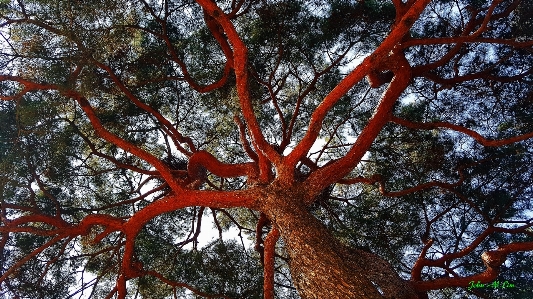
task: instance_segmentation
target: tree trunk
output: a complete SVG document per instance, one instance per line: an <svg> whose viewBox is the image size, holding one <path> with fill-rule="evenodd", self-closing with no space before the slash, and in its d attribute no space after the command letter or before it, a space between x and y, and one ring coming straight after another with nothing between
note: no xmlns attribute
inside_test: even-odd
<svg viewBox="0 0 533 299"><path fill-rule="evenodd" d="M267 197L264 202L263 211L279 230L287 252L290 258L290 269L293 281L302 299L320 298L337 299L375 299L379 298L396 299L409 299L418 298L408 282L401 279L388 263L374 254L358 250L352 250L340 244L327 230L308 210L301 200L293 194L283 196L277 195Z"/></svg>

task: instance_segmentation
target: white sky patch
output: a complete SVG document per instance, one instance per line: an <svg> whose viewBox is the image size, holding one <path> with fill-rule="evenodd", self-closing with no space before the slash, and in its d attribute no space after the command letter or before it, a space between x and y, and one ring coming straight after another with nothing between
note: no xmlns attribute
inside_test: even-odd
<svg viewBox="0 0 533 299"><path fill-rule="evenodd" d="M415 103L417 100L417 96L415 94L411 93L401 98L400 101L402 104L406 105Z"/></svg>
<svg viewBox="0 0 533 299"><path fill-rule="evenodd" d="M345 66L339 68L339 69L341 72L342 73L349 73L351 72L361 64L365 58L369 56L372 53L368 53L361 55L362 54L356 55L354 55L354 56L350 62Z"/></svg>
<svg viewBox="0 0 533 299"><path fill-rule="evenodd" d="M203 218L201 232L198 236L197 241L197 245L199 249L204 248L215 240L219 239L219 232L212 220L206 221ZM224 241L234 240L240 244L241 242L241 238L239 235L239 229L235 227L232 227L228 230L223 232L222 236ZM248 238L246 234L242 231L242 241L246 248L251 248L254 244L254 242ZM188 250L192 249L192 242L183 247Z"/></svg>

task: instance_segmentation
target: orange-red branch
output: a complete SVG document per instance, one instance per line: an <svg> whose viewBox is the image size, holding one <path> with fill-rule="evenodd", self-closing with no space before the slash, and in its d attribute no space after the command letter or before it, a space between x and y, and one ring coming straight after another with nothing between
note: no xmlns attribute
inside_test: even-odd
<svg viewBox="0 0 533 299"><path fill-rule="evenodd" d="M256 177L258 172L256 164L254 163L227 164L221 162L210 153L206 151L198 151L191 156L188 163L188 173L190 179L199 179L201 175L202 167L214 174L220 177L226 177L224 178L244 176L251 177Z"/></svg>
<svg viewBox="0 0 533 299"><path fill-rule="evenodd" d="M267 158L277 166L281 164L281 155L266 141L254 112L249 86L248 53L248 49L240 37L228 16L211 0L197 0L196 2L212 17L218 22L223 29L229 41L233 47L234 59L234 66L236 81L237 92L239 99L243 115L254 143L255 143L260 151L264 153Z"/></svg>
<svg viewBox="0 0 533 299"><path fill-rule="evenodd" d="M27 232L39 235L55 236L44 244L31 252L11 266L0 278L0 284L10 275L24 264L41 253L49 247L65 238L88 234L91 228L96 225L106 226L106 231L108 232L121 230L123 222L119 219L108 215L93 214L87 216L77 225L72 225L63 220L59 217L55 217L43 215L32 215L24 216L11 220L3 220L4 224L1 231L10 232ZM45 223L57 228L46 230L27 230L30 228L19 225L31 223Z"/></svg>
<svg viewBox="0 0 533 299"><path fill-rule="evenodd" d="M525 48L533 46L533 41L518 41L515 39L491 38L478 37L470 36L458 36L454 37L427 38L411 38L401 43L401 48L407 48L412 46L423 45L455 44L472 43L476 43L503 44L511 46L518 48Z"/></svg>
<svg viewBox="0 0 533 299"><path fill-rule="evenodd" d="M190 74L184 61L180 57L173 45L167 34L166 29L166 23L164 23L164 31L163 38L170 53L172 57L172 60L178 64L185 80L189 85L192 88L198 92L202 93L206 93L217 89L225 85L231 73L234 64L232 51L223 35L215 33L213 35L221 47L226 57L226 63L224 68L222 77L217 81L207 85L202 85L198 84ZM212 30L211 28L216 27L216 22L207 22L206 20L209 29Z"/></svg>
<svg viewBox="0 0 533 299"><path fill-rule="evenodd" d="M191 139L182 135L167 119L156 110L152 107L144 103L137 98L125 85L117 76L110 67L102 63L95 61L96 65L107 72L113 81L128 98L134 104L156 118L164 127L169 132L174 144L179 151L189 157L192 153L188 151L181 146L181 143L186 143L189 147L192 152L197 151Z"/></svg>
<svg viewBox="0 0 533 299"><path fill-rule="evenodd" d="M14 95L8 96L0 95L0 100L6 100L4 101L14 100L18 99L27 93L32 91L43 90L58 90L59 86L55 85L56 84L37 83L18 76L4 75L0 75L0 82L5 81L9 81L16 82L24 86L23 90L18 93Z"/></svg>
<svg viewBox="0 0 533 299"><path fill-rule="evenodd" d="M481 35L484 31L486 31L488 23L492 20L494 9L504 0L493 0L493 1L488 10L480 26L472 35L472 36L476 37Z"/></svg>
<svg viewBox="0 0 533 299"><path fill-rule="evenodd" d="M2 219L6 227L15 227L23 224L32 223L44 223L59 228L63 228L71 226L65 221L59 217L50 216L39 214L37 215L31 215L23 216L10 220L6 219Z"/></svg>
<svg viewBox="0 0 533 299"><path fill-rule="evenodd" d="M257 154L253 151L250 145L246 136L246 129L240 118L238 116L234 116L234 121L237 125L239 129L239 134L241 143L244 149L247 154L253 161L258 162L259 158Z"/></svg>
<svg viewBox="0 0 533 299"><path fill-rule="evenodd" d="M178 64L183 75L183 79L188 83L191 88L201 93L209 92L219 88L225 85L233 68L233 55L232 50L222 32L217 31L218 24L214 20L204 16L207 26L221 47L223 52L226 57L226 62L222 77L217 81L207 85L202 85L196 82L189 72L185 63L181 58L173 44L173 42L169 37L168 26L167 28L168 11L166 11L164 19L163 20L146 1L142 0L145 8L162 27L162 34L160 34L145 28L141 28L134 26L128 26L130 27L142 30L162 39L165 43L173 61Z"/></svg>
<svg viewBox="0 0 533 299"><path fill-rule="evenodd" d="M202 206L216 208L231 208L238 207L255 208L257 195L254 194L253 190L241 191L230 191L226 192L218 191L208 191L186 190L178 195L172 195L156 201L136 213L124 224L128 234L135 233L146 223L159 215L187 207L196 206Z"/></svg>
<svg viewBox="0 0 533 299"><path fill-rule="evenodd" d="M3 274L0 278L0 284L14 272L23 265L30 260L41 253L48 248L56 243L57 243L67 236L64 235L60 235L53 238L39 247L37 248L20 260L13 265L6 271Z"/></svg>
<svg viewBox="0 0 533 299"><path fill-rule="evenodd" d="M506 145L517 142L525 140L533 137L533 132L509 138L497 140L491 140L484 137L480 134L473 130L457 125L446 122L418 123L409 121L395 116L391 117L391 121L397 124L413 129L421 129L428 130L444 128L465 134L475 139L476 141L485 146L494 147Z"/></svg>
<svg viewBox="0 0 533 299"><path fill-rule="evenodd" d="M431 0L420 0L415 2L403 16L391 32L378 48L336 86L324 99L313 113L306 134L291 153L286 158L285 167L292 168L306 155L316 140L321 129L323 121L329 111L339 100L343 96L357 83L363 79L372 70L381 67L382 61L386 60L390 53L404 38L409 31L412 25L422 12ZM396 78L396 83L398 87L392 87L392 89L401 89L400 94L405 87L400 87L399 81L401 81L405 78ZM377 128L376 124L369 124L366 131ZM358 160L353 153L350 159ZM359 149L365 147L361 144L358 144ZM377 118L384 117L376 114ZM405 79L410 80L410 75ZM334 179L339 179L336 175ZM323 174L318 176L324 177ZM363 153L366 152L366 148Z"/></svg>
<svg viewBox="0 0 533 299"><path fill-rule="evenodd" d="M224 71L224 75L226 79L230 72L233 68L233 62L234 64L233 56L233 52L228 42L227 38L224 34L224 30L216 20L204 11L204 19L206 24L213 36L219 44L227 60L226 67ZM225 80L222 84L225 84Z"/></svg>
<svg viewBox="0 0 533 299"><path fill-rule="evenodd" d="M435 260L425 259L425 251L422 252L419 257L412 269L411 274L412 280L419 281L421 278L422 269L426 266L431 267L442 267L446 262L450 262L455 259L463 257L475 250L489 235L500 230L497 228L493 226L487 228L468 245L468 246L457 252L447 254ZM523 250L513 250L521 247L514 245L505 250L518 251ZM509 245L510 244L502 246L502 248ZM518 244L524 244L522 243L515 243Z"/></svg>
<svg viewBox="0 0 533 299"><path fill-rule="evenodd" d="M487 26L488 22L507 17L515 10L521 1L517 0L513 1L506 9L497 14L493 14L495 7L502 1L498 0L493 2L488 12L484 18L477 17L482 10L477 10L473 11L469 21L465 25L463 30L460 36L436 38L422 38L418 39L410 38L402 42L401 47L406 48L417 45L445 44L455 44L455 46L451 49L438 60L427 64L413 67L413 76L419 76L439 67L443 66L449 62L451 58L458 54L464 43L471 43L475 42L486 43L494 43L505 44L519 48L531 46L531 41L519 42L507 39L501 39L482 37L481 35L491 27Z"/></svg>
<svg viewBox="0 0 533 299"><path fill-rule="evenodd" d="M312 173L309 177L307 181L308 186L310 186L309 190L311 199L326 187L341 179L351 171L361 160L364 155L368 150L383 127L389 120L392 114L392 110L397 100L411 81L411 69L409 64L402 53L395 53L392 58L396 65L392 65L394 68L394 77L386 91L384 93L374 113L352 147L346 155L342 158Z"/></svg>
<svg viewBox="0 0 533 299"><path fill-rule="evenodd" d="M415 290L419 292L426 292L430 290L442 289L449 287L467 287L471 281L479 281L482 283L487 283L495 280L499 273L499 270L495 268L488 268L482 273L466 277L443 278L429 281L425 281L413 282L412 284Z"/></svg>
<svg viewBox="0 0 533 299"><path fill-rule="evenodd" d="M107 160L111 162L120 168L128 169L140 173L150 175L157 175L160 173L156 171L147 170L125 163L123 163L116 159L115 157L101 153L96 147L92 141L83 133L80 130L75 124L74 122L68 119L64 118L63 120L69 123L71 127L78 135L80 137L84 140L91 150L91 154L93 154L97 156Z"/></svg>
<svg viewBox="0 0 533 299"><path fill-rule="evenodd" d="M133 154L154 166L173 190L177 191L182 189L181 184L177 181L172 173L171 169L160 160L154 156L140 148L113 134L104 128L88 100L75 91L72 90L68 91L64 91L63 94L76 100L89 119L98 136L116 145L126 151ZM54 84L36 83L21 77L5 75L0 75L0 81L12 81L17 82L25 86L28 91L41 90L53 90L60 91L60 87ZM15 98L10 97L9 100L14 100ZM139 102L138 105L145 105ZM129 92L126 88L124 92ZM149 107L144 108L151 109Z"/></svg>
<svg viewBox="0 0 533 299"><path fill-rule="evenodd" d="M533 242L525 242L521 243L512 243L500 246L497 250L484 252L481 257L487 267L487 269L482 273L470 276L457 278L444 278L427 281L419 281L412 284L417 291L426 291L440 289L448 287L468 287L471 281L479 281L482 283L487 283L492 281L498 277L500 266L504 263L508 254L520 251L529 251L533 250Z"/></svg>
<svg viewBox="0 0 533 299"><path fill-rule="evenodd" d="M186 190L178 195L172 195L156 201L134 214L123 226L123 231L126 235L126 242L122 264L122 271L127 278L138 277L141 273L133 266L134 258L134 249L135 239L138 233L147 222L162 214L192 206L200 206L216 208L227 208L240 207L255 208L257 195L250 191L234 191L230 192Z"/></svg>
<svg viewBox="0 0 533 299"><path fill-rule="evenodd" d="M121 138L105 129L87 99L75 92L71 92L67 94L76 100L89 119L98 136L99 136L105 140L112 143L126 151L144 160L154 166L169 185L175 192L183 189L179 181L177 181L170 168L159 159L146 151Z"/></svg>
<svg viewBox="0 0 533 299"><path fill-rule="evenodd" d="M276 228L272 228L272 229L269 233L265 239L264 244L264 299L275 299L274 288L275 252L275 246L280 236L279 232Z"/></svg>

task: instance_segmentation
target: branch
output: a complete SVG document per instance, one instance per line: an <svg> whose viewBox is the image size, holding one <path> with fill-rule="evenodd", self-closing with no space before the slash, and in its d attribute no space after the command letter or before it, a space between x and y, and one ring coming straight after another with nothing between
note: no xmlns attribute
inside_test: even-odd
<svg viewBox="0 0 533 299"><path fill-rule="evenodd" d="M485 146L494 147L506 145L517 142L521 141L526 140L533 137L533 132L505 139L495 140L491 140L484 137L475 131L464 127L446 122L418 123L412 122L392 115L390 121L403 126L413 129L421 129L428 130L441 128L445 128L459 132L467 135L475 139L479 143Z"/></svg>
<svg viewBox="0 0 533 299"><path fill-rule="evenodd" d="M60 86L53 84L41 83L37 83L19 76L4 75L0 75L0 82L5 81L11 81L16 82L24 86L23 90L15 95L9 96L5 96L1 95L0 100L10 101L11 100L16 100L20 98L27 93L32 91L45 90L58 90Z"/></svg>
<svg viewBox="0 0 533 299"><path fill-rule="evenodd" d="M93 154L97 156L105 159L111 162L120 168L127 169L140 173L150 175L157 175L160 173L156 171L145 170L135 166L125 163L121 162L114 157L109 155L104 154L98 151L96 147L86 135L82 133L78 127L76 126L74 122L68 119L62 119L69 123L79 136L84 140L91 150L91 154Z"/></svg>
<svg viewBox="0 0 533 299"><path fill-rule="evenodd" d="M196 251L198 241L197 239L201 231L201 227L202 219L205 208L206 207L200 207L199 212L198 210L198 215L196 215L196 208L195 210L195 214L192 221L191 232L190 230L189 234L185 240L178 243L177 245L181 248L185 245L191 243L189 242L193 242L193 247ZM196 220L196 229L194 225L194 224L194 220Z"/></svg>
<svg viewBox="0 0 533 299"><path fill-rule="evenodd" d="M121 138L105 129L87 99L74 91L69 91L66 95L76 100L89 119L98 136L109 142L114 144L126 151L153 165L173 190L177 191L183 189L180 182L175 177L169 167L159 159L141 148Z"/></svg>
<svg viewBox="0 0 533 299"><path fill-rule="evenodd" d="M57 243L61 240L67 236L63 235L58 235L39 247L37 248L14 264L8 269L6 270L0 278L0 284L13 273L19 268L27 262L51 246Z"/></svg>
<svg viewBox="0 0 533 299"><path fill-rule="evenodd" d="M253 161L258 162L259 158L257 154L253 151L250 145L246 136L246 129L240 118L236 115L234 117L234 121L237 125L239 129L239 134L241 143L245 151L248 155Z"/></svg>
<svg viewBox="0 0 533 299"><path fill-rule="evenodd" d="M382 195L390 197L398 197L417 192L423 190L436 187L449 190L454 188L462 184L464 177L461 171L459 170L460 178L457 182L453 183L446 183L439 181L433 181L425 183L420 184L400 191L386 191L384 183L380 177L377 181L379 185L379 190Z"/></svg>
<svg viewBox="0 0 533 299"><path fill-rule="evenodd" d="M364 155L368 150L383 127L389 120L394 106L397 100L411 81L411 68L403 53L395 53L389 58L396 63L392 65L394 74L395 75L389 86L385 91L374 113L360 134L352 147L344 157L312 173L306 182L308 186L311 186L310 191L311 198L318 194L321 190L347 175L361 160Z"/></svg>
<svg viewBox="0 0 533 299"><path fill-rule="evenodd" d="M256 236L256 240L254 248L259 254L260 258L260 262L264 267L264 249L262 236L263 232L263 227L264 227L269 224L270 224L270 221L264 213L260 213L260 216L257 222L255 232Z"/></svg>
<svg viewBox="0 0 533 299"><path fill-rule="evenodd" d="M141 195L130 199L117 202L100 207L96 208L91 208L90 211L96 211L96 212L105 210L110 209L116 207L123 206L128 204L132 204L138 201L143 200L147 197L159 191L160 191L164 190L167 186L166 184L162 184L162 185L155 187Z"/></svg>
<svg viewBox="0 0 533 299"><path fill-rule="evenodd" d="M154 166L165 179L173 190L180 190L182 189L180 184L174 177L170 168L157 158L151 154L110 132L104 128L88 100L77 92L73 90L70 90L61 92L65 95L76 100L87 116L96 132L101 138L116 145L124 150L133 154ZM24 85L26 92L38 90L52 90L61 91L60 86L54 84L36 83L18 76L0 75L0 81L14 81ZM14 100L14 97L10 97L6 100ZM145 107L148 109L153 109L149 107Z"/></svg>
<svg viewBox="0 0 533 299"><path fill-rule="evenodd" d="M416 281L421 281L421 273L424 266L422 261L425 261L425 257L427 253L427 252L432 245L434 241L433 239L430 239L425 242L424 247L423 247L418 259L415 262L411 271L411 280Z"/></svg>
<svg viewBox="0 0 533 299"><path fill-rule="evenodd" d="M117 76L110 67L106 65L95 60L94 63L99 67L107 72L110 76L113 81L119 88L128 98L133 103L138 107L145 111L156 118L170 134L170 138L171 137L176 148L185 155L190 156L192 153L186 150L182 147L180 143L186 143L189 147L192 152L197 151L191 139L182 135L168 120L157 111L155 109L139 100L125 85Z"/></svg>
<svg viewBox="0 0 533 299"><path fill-rule="evenodd" d="M210 153L206 151L198 151L191 156L188 162L188 167L187 167L189 178L193 180L201 179L202 173L202 168L203 168L218 176L227 178L232 177L245 176L255 178L258 174L256 163L250 163L228 164L221 162Z"/></svg>
<svg viewBox="0 0 533 299"><path fill-rule="evenodd" d="M222 208L243 207L254 208L256 205L256 198L260 197L250 190L244 191L233 191L229 192L215 191L184 190L180 195L173 194L151 203L147 206L134 214L123 226L122 230L126 235L126 242L123 256L122 269L124 275L128 278L138 277L139 271L133 265L135 248L134 250L135 239L138 233L146 223L162 214L192 206L199 206L215 208Z"/></svg>
<svg viewBox="0 0 533 299"><path fill-rule="evenodd" d="M480 27L470 36L472 36L476 37L481 35L487 28L489 21L491 21L491 18L495 9L503 0L493 0L493 1L490 6L485 17L482 22Z"/></svg>
<svg viewBox="0 0 533 299"><path fill-rule="evenodd" d="M487 283L493 281L499 274L499 269L506 260L507 255L514 252L523 251L529 251L533 250L533 242L524 242L520 243L513 243L502 245L496 250L484 252L481 257L487 269L482 273L465 277L457 278L442 278L429 281L419 281L412 284L417 291L426 291L440 289L448 287L468 287L471 281L479 281L482 283Z"/></svg>
<svg viewBox="0 0 533 299"><path fill-rule="evenodd" d="M484 18L477 18L477 15L482 11L480 10L473 12L471 18L465 26L460 36L455 37L433 38L414 39L410 38L403 42L400 46L404 49L411 46L418 45L432 44L433 43L439 44L447 40L449 44L454 44L456 45L438 60L428 64L413 67L413 75L416 77L442 66L448 63L452 57L459 53L464 43L471 43L476 41L483 42L489 42L493 39L479 37L487 28L486 26L490 20L497 20L508 16L517 7L521 0L514 0L505 10L498 14L492 14L495 8L502 0L496 0L491 5L487 14ZM525 44L511 44L515 46L521 47ZM480 26L475 32L474 29L478 26ZM505 44L509 44L508 40Z"/></svg>
<svg viewBox="0 0 533 299"><path fill-rule="evenodd" d="M294 168L297 163L306 155L316 140L321 129L323 121L329 111L355 84L363 79L371 70L379 68L383 61L387 60L389 54L403 39L408 32L414 22L420 15L426 6L429 4L430 0L419 0L412 5L399 22L378 48L347 76L326 96L313 113L306 134L292 152L286 157L285 166L289 168ZM371 141L364 138L369 138L374 139L373 135L381 130L383 120L377 120L382 118L386 118L390 107L410 81L410 74L406 74L402 71L402 75L396 77L386 96L383 97L381 103L373 117L350 152L341 163L344 167L337 163L334 167L330 167L313 176L311 185L316 184L321 187L327 186L332 182L343 177L348 172L349 164L356 164L361 158L368 147ZM322 183L318 183L331 175L335 179ZM341 170L335 175L333 175L333 169L339 167ZM361 157L356 152L362 151Z"/></svg>
<svg viewBox="0 0 533 299"><path fill-rule="evenodd" d="M203 292L185 283L176 282L168 279L166 278L161 274L157 272L152 270L153 271L146 271L142 274L152 276L158 279L164 283L170 286L177 287L185 288L189 290L195 294L196 295L206 298L220 298L231 299L231 298L225 295L217 294L214 295Z"/></svg>
<svg viewBox="0 0 533 299"><path fill-rule="evenodd" d="M321 76L326 74L343 60L353 47L357 43L353 42L347 47L345 51L338 56L331 64L319 72L315 72L315 74L313 78L306 89L301 92L297 99L296 105L290 121L288 130L286 135L280 147L283 149L289 144L292 136L294 127L296 123L300 110L301 104L304 100L307 95L316 88L316 84Z"/></svg>
<svg viewBox="0 0 533 299"><path fill-rule="evenodd" d="M234 59L234 65L236 80L237 93L239 98L242 111L245 120L252 137L253 141L264 155L278 167L281 162L281 156L266 140L262 132L258 121L255 115L250 93L248 63L248 51L246 46L242 40L231 22L229 17L211 0L197 0L196 2L201 5L205 12L215 19L222 27L229 41L233 47Z"/></svg>
<svg viewBox="0 0 533 299"><path fill-rule="evenodd" d="M275 246L280 236L279 232L274 226L265 239L264 250L264 299L275 299L274 288L274 281L275 259Z"/></svg>
<svg viewBox="0 0 533 299"><path fill-rule="evenodd" d="M140 29L162 39L164 41L173 61L179 66L183 75L183 79L188 83L190 87L199 92L204 93L212 91L223 86L227 81L233 68L233 55L232 50L228 43L226 37L218 29L219 26L215 20L204 13L204 19L208 28L221 47L226 57L226 62L222 77L216 82L206 85L199 85L191 76L188 71L187 67L174 46L168 35L167 20L169 15L167 11L166 19L162 19L158 16L150 5L144 0L142 0L145 8L163 28L162 34L157 33L140 27L130 27Z"/></svg>
<svg viewBox="0 0 533 299"><path fill-rule="evenodd" d="M533 46L533 41L527 41L521 42L514 39L495 38L491 38L468 36L459 36L455 37L450 37L428 38L411 38L401 44L401 48L406 48L414 46L427 45L437 45L441 44L444 45L453 44L476 43L503 44L515 47L516 48L527 48Z"/></svg>
<svg viewBox="0 0 533 299"><path fill-rule="evenodd" d="M21 224L34 223L38 222L57 227L49 231L48 235L56 235L56 236L44 244L34 250L18 261L7 270L3 274L0 278L0 284L10 275L24 264L48 248L65 238L81 235L86 235L94 225L103 225L107 227L106 231L111 230L120 230L123 222L119 219L108 215L91 214L84 218L79 224L74 226L69 224L58 216L59 217L54 217L38 214L40 215L32 215L24 216L11 220L3 219L4 224L1 231L10 232L26 232L35 233L39 235L43 235L44 230L26 230L25 227L20 227Z"/></svg>
<svg viewBox="0 0 533 299"><path fill-rule="evenodd" d="M449 264L452 260L466 256L472 252L491 234L495 232L502 231L502 228L491 226L487 228L474 240L468 246L457 252L447 254L435 260L430 260L425 258L425 254L433 242L433 240L428 241L423 251L422 251L411 272L412 280L417 281L421 281L421 274L423 267L427 266L430 267L443 267L448 262ZM485 259L487 259L494 260L498 254L505 253L506 256L510 252L533 250L533 242L525 243L513 243L500 246L499 253L485 253ZM508 233L524 232L531 225L525 225ZM481 280L481 277L471 277L469 281L467 278L466 284L472 280ZM503 257L503 261L496 266L491 266L498 268L505 260ZM485 273L480 275L490 275ZM485 282L492 280L488 279Z"/></svg>

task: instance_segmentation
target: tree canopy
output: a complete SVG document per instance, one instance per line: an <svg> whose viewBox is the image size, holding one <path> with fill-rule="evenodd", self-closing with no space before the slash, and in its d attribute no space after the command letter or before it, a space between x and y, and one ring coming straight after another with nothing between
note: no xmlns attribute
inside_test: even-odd
<svg viewBox="0 0 533 299"><path fill-rule="evenodd" d="M533 4L531 0L295 0L123 0L0 0L0 295L6 298L389 298L529 298L533 297ZM197 240L208 228L218 232L218 238L200 247ZM240 239L227 236L237 229Z"/></svg>

